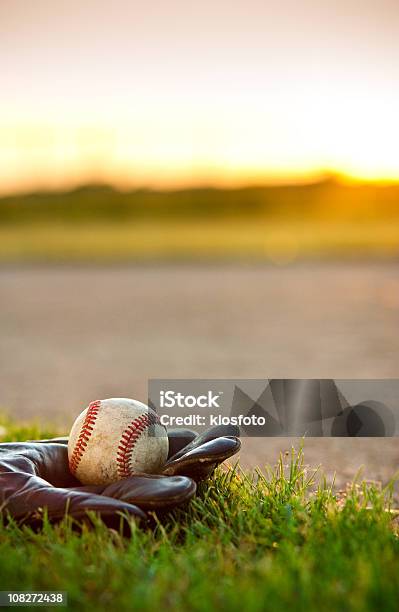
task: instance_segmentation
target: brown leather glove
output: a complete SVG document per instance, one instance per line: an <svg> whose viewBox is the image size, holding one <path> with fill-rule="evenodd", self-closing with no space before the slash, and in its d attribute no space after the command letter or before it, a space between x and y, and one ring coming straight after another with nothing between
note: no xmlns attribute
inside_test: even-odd
<svg viewBox="0 0 399 612"><path fill-rule="evenodd" d="M76 520L86 520L88 510L97 513L108 526L118 526L122 514L146 521L146 512L170 509L187 501L195 494L197 481L209 476L218 464L238 452L240 445L238 428L228 426L213 428L201 435L189 430L168 431L169 445L169 457L161 475L139 474L108 485L98 485L82 486L68 470L67 438L30 442L8 443L0 444L0 512L19 521L33 525L40 524L45 510L50 521L56 522L68 514Z"/></svg>

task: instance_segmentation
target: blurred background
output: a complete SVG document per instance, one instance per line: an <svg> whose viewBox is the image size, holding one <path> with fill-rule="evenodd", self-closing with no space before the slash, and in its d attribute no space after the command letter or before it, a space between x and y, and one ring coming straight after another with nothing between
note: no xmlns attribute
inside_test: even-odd
<svg viewBox="0 0 399 612"><path fill-rule="evenodd" d="M396 0L322 0L186 2L77 1L3 0L0 5L0 331L0 411L17 419L36 419L66 428L89 401L99 397L128 396L147 401L147 378L399 377L399 120L399 8ZM363 462L372 476L384 479L399 463L399 450L395 440L322 441L309 441L309 459L346 474ZM277 458L275 453L289 441L266 441L262 447L247 439L242 458L247 465Z"/></svg>

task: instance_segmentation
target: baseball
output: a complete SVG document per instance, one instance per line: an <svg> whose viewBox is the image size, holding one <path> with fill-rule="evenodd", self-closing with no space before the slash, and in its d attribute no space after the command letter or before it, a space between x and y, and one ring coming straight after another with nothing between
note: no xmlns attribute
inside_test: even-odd
<svg viewBox="0 0 399 612"><path fill-rule="evenodd" d="M166 462L169 446L166 428L160 424L157 414L150 408L137 400L122 398L112 398L92 402L76 419L71 430L68 443L68 454L70 470L82 484L108 484L130 476L138 472L157 473Z"/></svg>

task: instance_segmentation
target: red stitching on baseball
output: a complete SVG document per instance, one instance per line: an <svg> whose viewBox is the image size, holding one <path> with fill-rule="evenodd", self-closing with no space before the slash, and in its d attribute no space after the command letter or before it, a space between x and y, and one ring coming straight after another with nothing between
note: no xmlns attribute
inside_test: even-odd
<svg viewBox="0 0 399 612"><path fill-rule="evenodd" d="M132 475L130 465L133 451L137 441L145 429L152 425L159 423L159 417L154 413L147 413L141 415L132 421L124 431L120 440L116 459L118 475L121 478L126 478Z"/></svg>
<svg viewBox="0 0 399 612"><path fill-rule="evenodd" d="M86 447L94 427L97 418L101 403L100 399L89 404L87 411L80 433L69 462L70 471L75 474L78 466L83 456Z"/></svg>

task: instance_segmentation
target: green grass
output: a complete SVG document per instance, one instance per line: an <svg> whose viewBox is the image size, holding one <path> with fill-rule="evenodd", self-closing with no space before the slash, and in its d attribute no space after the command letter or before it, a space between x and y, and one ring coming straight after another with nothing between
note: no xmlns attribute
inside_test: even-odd
<svg viewBox="0 0 399 612"><path fill-rule="evenodd" d="M362 223L314 220L310 221L289 220L269 221L252 219L234 220L219 220L211 220L112 222L72 223L48 222L25 224L5 224L0 227L0 262L88 262L99 263L108 262L174 260L217 260L232 259L252 261L262 260L283 263L303 258L372 257L390 258L399 256L399 220L386 220Z"/></svg>
<svg viewBox="0 0 399 612"><path fill-rule="evenodd" d="M116 531L109 531L93 518L94 528L76 532L68 520L55 528L47 524L39 533L14 525L0 527L0 589L29 590L63 590L68 592L70 608L81 610L227 610L371 610L397 611L399 598L399 544L396 514L392 507L393 484L382 490L365 484L353 485L344 493L337 494L321 479L315 487L315 474L304 467L303 454L300 449L297 454L281 458L275 469L246 474L237 469L219 469L210 481L200 486L199 495L186 507L158 519L154 530L141 530L132 523L132 537L124 537ZM19 432L8 423L4 437L14 438ZM23 436L35 437L39 431L25 429Z"/></svg>
<svg viewBox="0 0 399 612"><path fill-rule="evenodd" d="M65 435L65 432L57 432L53 425L43 425L43 423L39 424L39 422L16 423L8 417L0 413L0 442L33 440L51 438L57 436Z"/></svg>

